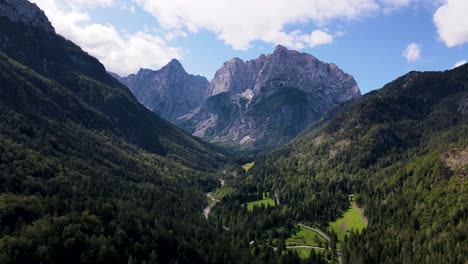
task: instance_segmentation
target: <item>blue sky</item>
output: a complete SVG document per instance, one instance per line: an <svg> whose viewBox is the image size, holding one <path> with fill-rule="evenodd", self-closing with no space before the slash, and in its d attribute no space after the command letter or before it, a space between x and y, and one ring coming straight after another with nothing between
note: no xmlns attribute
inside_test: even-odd
<svg viewBox="0 0 468 264"><path fill-rule="evenodd" d="M136 72L140 67L158 69L174 57L179 59L189 73L199 74L211 79L223 62L233 57L239 57L245 60L256 58L263 53L271 53L276 44L282 44L290 48L309 53L326 62L332 62L355 77L363 93L376 89L411 70L448 70L457 63L468 59L468 21L463 11L468 9L468 1L464 0L303 0L236 0L196 0L71 0L66 4L57 0L34 0L47 14L58 32L76 43L103 62L108 69L123 75Z"/></svg>

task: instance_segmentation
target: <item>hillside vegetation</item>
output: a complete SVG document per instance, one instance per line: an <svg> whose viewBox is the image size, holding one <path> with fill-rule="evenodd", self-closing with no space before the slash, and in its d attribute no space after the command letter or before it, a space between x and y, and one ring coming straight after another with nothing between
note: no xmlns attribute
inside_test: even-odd
<svg viewBox="0 0 468 264"><path fill-rule="evenodd" d="M224 203L214 210L219 216L219 221L251 239L258 241L259 254L267 258L272 254L269 248L263 245L281 246L293 232L294 223L305 222L325 230L329 229L332 247L341 247L335 243L340 239L344 241L341 245L344 263L465 263L468 233L467 219L468 207L467 178L468 120L468 65L444 72L411 72L380 89L352 102L346 103L331 116L327 116L285 147L258 157L253 168L242 179L231 181L238 191L224 199ZM335 234L334 221L347 216L346 212L350 205L347 197L355 193L357 205L365 209L368 226L359 232L341 233ZM237 203L249 198L253 194L267 191L277 195L280 206L254 210L253 215L238 208ZM289 253L282 258L295 259ZM326 256L329 261L334 261L332 256Z"/></svg>
<svg viewBox="0 0 468 264"><path fill-rule="evenodd" d="M0 263L189 263L232 263L249 244L239 245L237 252L229 247L233 240L229 235L221 235L203 218L202 211L207 203L205 193L220 185L213 172L224 166L225 159L219 149L195 139L157 116L138 103L127 89L107 74L103 66L72 43L58 36L1 18L0 73L0 206ZM207 244L203 241L219 241Z"/></svg>

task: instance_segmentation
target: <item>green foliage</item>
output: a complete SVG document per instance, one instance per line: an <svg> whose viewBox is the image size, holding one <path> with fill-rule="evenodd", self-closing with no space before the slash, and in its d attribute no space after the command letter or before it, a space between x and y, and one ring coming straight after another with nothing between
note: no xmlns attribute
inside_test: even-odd
<svg viewBox="0 0 468 264"><path fill-rule="evenodd" d="M255 208L253 207L266 207L275 206L275 204L274 200L270 198L268 193L263 193L262 195L262 199L246 203L248 212L249 211L251 211Z"/></svg>
<svg viewBox="0 0 468 264"><path fill-rule="evenodd" d="M468 139L467 109L463 107L468 100L468 66L445 72L410 73L381 89L371 93L358 100L345 104L331 116L327 116L288 145L278 150L258 156L254 167L242 178L232 183L239 193L224 200L215 211L218 222L227 223L233 232L244 234L264 245L276 245L294 234L295 223L305 222L325 230L332 222L330 248L341 248L344 263L465 263L468 237L467 216L468 197L466 175L466 166L453 167L467 159ZM256 211L249 217L237 206L246 194L268 190L278 198L279 206ZM356 194L356 203L366 209L364 213L368 220L368 226L363 229L362 215L356 210L349 210L348 194ZM336 254L331 250L324 259L336 261ZM345 221L352 231L345 233L339 228Z"/></svg>
<svg viewBox="0 0 468 264"><path fill-rule="evenodd" d="M367 219L364 217L362 209L357 207L357 205L353 202L351 207L345 212L342 218L338 219L330 224L330 227L337 236L340 241L344 241L345 236L351 231L359 233L367 226Z"/></svg>
<svg viewBox="0 0 468 264"><path fill-rule="evenodd" d="M241 167L246 171L247 172L254 166L255 162L250 162L245 164Z"/></svg>
<svg viewBox="0 0 468 264"><path fill-rule="evenodd" d="M39 114L55 118L70 119L81 124L86 128L109 132L131 144L135 145L149 152L165 156L191 167L201 170L215 171L225 159L221 154L226 155L224 151L193 138L186 133L172 125L147 109L138 102L128 89L108 74L102 64L94 58L82 51L79 47L60 36L48 33L39 28L26 26L20 23L12 23L6 18L0 17L0 51L6 55L0 55L3 66L2 92L6 92L3 103L22 113ZM7 61L18 66L10 69ZM20 65L12 60L19 62L24 66ZM18 83L18 78L23 81ZM6 56L13 59L9 60Z"/></svg>
<svg viewBox="0 0 468 264"><path fill-rule="evenodd" d="M213 172L222 166L225 159L216 148L195 139L161 119L140 105L127 90L107 74L103 66L76 46L61 37L0 18L0 50L7 54L0 53L0 186L0 263L232 263L240 259L247 263L253 256L243 253L248 250L248 244L234 244L235 239L228 233L220 232L203 217L202 211L207 202L205 193L220 185Z"/></svg>
<svg viewBox="0 0 468 264"><path fill-rule="evenodd" d="M304 245L308 246L325 247L327 243L327 242L322 236L311 230L300 226L297 226L297 232L295 229L295 233L292 234L292 236L286 239L286 244L289 246L297 246ZM310 253L310 249L308 252Z"/></svg>

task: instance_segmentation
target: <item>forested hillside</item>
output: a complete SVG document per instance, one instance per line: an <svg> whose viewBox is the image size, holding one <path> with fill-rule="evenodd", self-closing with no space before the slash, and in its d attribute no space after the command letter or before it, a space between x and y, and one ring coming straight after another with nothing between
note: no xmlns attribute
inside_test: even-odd
<svg viewBox="0 0 468 264"><path fill-rule="evenodd" d="M220 251L220 247L230 244L232 239L220 236L206 221L202 214L206 201L204 193L220 184L213 173L224 164L225 159L216 148L195 139L157 116L139 104L125 87L108 75L101 64L69 41L38 28L30 27L1 18L1 27L0 81L0 263L167 263L182 262L228 263L237 253L229 249Z"/></svg>
<svg viewBox="0 0 468 264"><path fill-rule="evenodd" d="M99 121L89 122L85 125L91 128L110 130L119 137L148 151L179 160L184 163L204 169L217 167L216 163L224 161L222 155L218 154L219 150L191 137L182 131L148 110L137 101L128 89L107 73L104 67L100 62L83 51L78 46L58 35L45 31L40 28L32 27L19 23L13 23L4 17L0 17L0 51L39 74L58 83L66 88L70 93L93 109L102 117ZM4 99L14 102L16 98L8 97ZM78 115L79 122L87 117Z"/></svg>
<svg viewBox="0 0 468 264"><path fill-rule="evenodd" d="M365 209L368 225L361 233L349 232L341 245L342 263L466 263L468 198L467 188L468 155L468 65L446 72L412 72L354 102L343 105L329 121L325 120L316 124L284 148L258 157L253 168L244 176L228 182L228 186L233 187L223 198L224 203L215 209L217 221L258 242L260 255L269 256L273 253L267 245L275 246L295 232L294 225L303 222L327 230L327 224L338 218L349 206L348 195L354 194L359 205ZM241 205L246 201L259 200L254 196L265 192L273 193L277 199L276 207L258 208L251 214Z"/></svg>

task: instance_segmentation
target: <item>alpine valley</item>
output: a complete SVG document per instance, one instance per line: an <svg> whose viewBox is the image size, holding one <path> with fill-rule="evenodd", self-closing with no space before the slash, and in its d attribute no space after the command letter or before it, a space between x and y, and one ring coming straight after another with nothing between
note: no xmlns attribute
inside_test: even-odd
<svg viewBox="0 0 468 264"><path fill-rule="evenodd" d="M278 45L272 53L247 61L235 58L224 63L211 80L187 73L179 61L173 60L159 70L142 69L126 78L109 72L101 62L58 33L41 8L26 0L0 0L0 263L306 263L435 263L468 263L468 63L444 72L410 72L378 89L362 95L354 78L333 64L323 62L313 56Z"/></svg>

